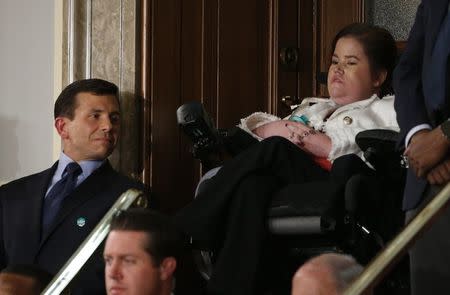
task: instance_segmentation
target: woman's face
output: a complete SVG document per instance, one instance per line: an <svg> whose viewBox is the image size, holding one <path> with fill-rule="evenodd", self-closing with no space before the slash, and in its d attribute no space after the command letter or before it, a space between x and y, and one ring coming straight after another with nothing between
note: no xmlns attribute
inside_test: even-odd
<svg viewBox="0 0 450 295"><path fill-rule="evenodd" d="M330 96L336 103L343 105L368 98L377 92L385 77L385 73L378 74L377 77L373 77L368 58L361 44L355 39L351 37L343 37L338 40L332 57L332 61L329 69L327 85Z"/></svg>

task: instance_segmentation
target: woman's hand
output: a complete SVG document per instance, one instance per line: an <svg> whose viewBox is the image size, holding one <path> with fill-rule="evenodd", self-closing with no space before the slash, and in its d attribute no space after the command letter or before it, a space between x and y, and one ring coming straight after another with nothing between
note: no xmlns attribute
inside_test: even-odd
<svg viewBox="0 0 450 295"><path fill-rule="evenodd" d="M305 130L303 129L309 130L310 128L301 123L292 121L284 120L280 120L272 122L263 125L251 131L263 139L273 136L280 136L285 138L300 147L303 147L304 143L301 139L301 136L294 136L295 133L288 128L288 126L296 126L298 130Z"/></svg>
<svg viewBox="0 0 450 295"><path fill-rule="evenodd" d="M331 150L331 139L325 134L317 131L301 123L289 121L286 121L286 128L291 132L288 138L289 140L297 145L304 150L316 156L321 157L327 158Z"/></svg>
<svg viewBox="0 0 450 295"><path fill-rule="evenodd" d="M273 136L280 136L290 140L289 136L290 136L292 132L286 127L287 120L277 120L279 121L275 121L262 125L251 131L254 133L258 136L264 139Z"/></svg>
<svg viewBox="0 0 450 295"><path fill-rule="evenodd" d="M307 152L319 157L328 157L331 150L331 140L328 136L309 127L301 123L287 120L279 120L265 124L253 130L255 134L264 139L273 136L280 136L287 139Z"/></svg>

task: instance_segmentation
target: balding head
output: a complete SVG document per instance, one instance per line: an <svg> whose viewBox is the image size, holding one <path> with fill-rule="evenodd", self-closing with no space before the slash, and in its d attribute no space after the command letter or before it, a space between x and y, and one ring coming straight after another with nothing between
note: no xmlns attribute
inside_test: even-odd
<svg viewBox="0 0 450 295"><path fill-rule="evenodd" d="M363 268L351 256L339 254L329 253L312 258L299 268L293 278L292 285L292 295L340 295L361 272Z"/></svg>

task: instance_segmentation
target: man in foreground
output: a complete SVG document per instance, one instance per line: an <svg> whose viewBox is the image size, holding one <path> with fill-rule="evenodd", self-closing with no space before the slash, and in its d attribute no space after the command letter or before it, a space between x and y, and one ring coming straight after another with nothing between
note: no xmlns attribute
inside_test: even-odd
<svg viewBox="0 0 450 295"><path fill-rule="evenodd" d="M150 210L142 209L131 209L122 212L112 220L110 232L107 238L104 251L106 288L108 294L151 295L168 295L172 294L175 282L174 274L180 257L184 248L184 238L167 217Z"/></svg>
<svg viewBox="0 0 450 295"><path fill-rule="evenodd" d="M349 287L352 281L362 272L363 268L351 256L340 254L328 253L313 258L308 261L299 268L293 278L292 283L292 295L318 295L322 294L333 295L340 295L344 293L345 289Z"/></svg>

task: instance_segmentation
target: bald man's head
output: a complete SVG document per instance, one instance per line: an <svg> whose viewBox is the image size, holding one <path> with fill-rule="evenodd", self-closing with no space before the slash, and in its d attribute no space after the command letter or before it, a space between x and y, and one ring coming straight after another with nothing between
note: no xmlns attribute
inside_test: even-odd
<svg viewBox="0 0 450 295"><path fill-rule="evenodd" d="M293 278L292 283L292 295L341 295L354 279L361 273L363 268L350 256L341 254L329 253L312 258L299 268Z"/></svg>

